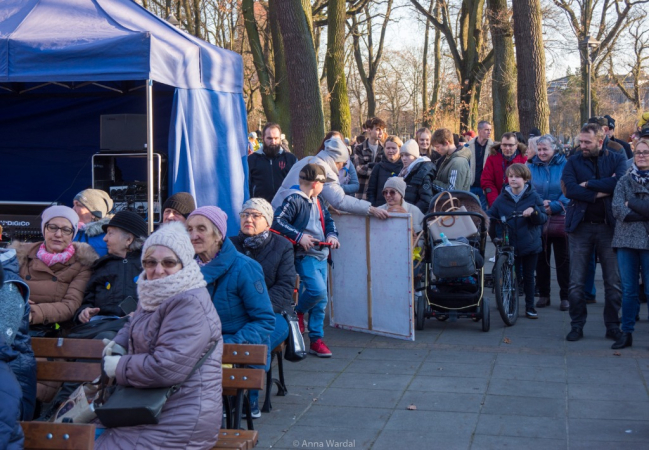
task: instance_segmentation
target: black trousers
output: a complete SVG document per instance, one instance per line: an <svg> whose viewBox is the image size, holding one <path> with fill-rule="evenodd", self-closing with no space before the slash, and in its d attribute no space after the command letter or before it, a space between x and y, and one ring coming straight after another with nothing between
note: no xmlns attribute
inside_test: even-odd
<svg viewBox="0 0 649 450"><path fill-rule="evenodd" d="M554 264L556 275L560 290L559 294L560 300L568 300L570 277L570 260L567 237L552 237L543 240L543 251L538 256L538 260L536 268L536 281L539 287L539 293L540 297L550 297L551 270L552 268L550 263L553 250L554 252Z"/></svg>
<svg viewBox="0 0 649 450"><path fill-rule="evenodd" d="M535 283L534 274L537 264L538 254L529 254L531 255L517 256L515 258L515 262L517 278L519 281L522 275L526 310L534 309L534 299Z"/></svg>

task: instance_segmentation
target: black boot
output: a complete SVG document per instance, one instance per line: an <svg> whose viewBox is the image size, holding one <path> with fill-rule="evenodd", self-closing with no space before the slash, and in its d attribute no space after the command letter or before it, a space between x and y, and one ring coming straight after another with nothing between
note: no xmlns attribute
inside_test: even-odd
<svg viewBox="0 0 649 450"><path fill-rule="evenodd" d="M632 333L624 332L622 334L612 346L611 348L614 349L621 349L627 347L631 347L632 345Z"/></svg>

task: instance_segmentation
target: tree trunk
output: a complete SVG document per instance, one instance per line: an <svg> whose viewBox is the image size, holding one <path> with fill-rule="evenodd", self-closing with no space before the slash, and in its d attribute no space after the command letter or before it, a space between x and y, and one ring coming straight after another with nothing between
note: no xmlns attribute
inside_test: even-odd
<svg viewBox="0 0 649 450"><path fill-rule="evenodd" d="M513 32L509 17L509 10L507 6L507 0L488 0L488 14L493 45L494 57L494 64L492 76L492 91L494 136L500 136L506 132L516 130L518 126L516 114L516 90L515 86L516 70L516 63L514 55Z"/></svg>
<svg viewBox="0 0 649 450"><path fill-rule="evenodd" d="M274 95L275 115L274 122L278 123L286 137L287 141L292 145L291 115L290 117L290 96L286 66L285 52L277 16L277 0L270 0L268 11L272 41L274 70Z"/></svg>
<svg viewBox="0 0 649 450"><path fill-rule="evenodd" d="M518 74L518 103L520 130L524 135L528 135L531 128L538 127L542 134L549 133L549 117L550 113L547 94L545 67L545 56L542 29L542 20L540 0L517 0L513 3L514 25Z"/></svg>
<svg viewBox="0 0 649 450"><path fill-rule="evenodd" d="M331 130L339 131L345 136L349 136L351 132L351 118L345 72L345 38L346 4L345 0L328 0L328 34L327 51L325 61L327 73L327 83L330 99L330 112Z"/></svg>
<svg viewBox="0 0 649 450"><path fill-rule="evenodd" d="M428 104L428 51L429 43L430 23L426 18L425 28L424 45L422 59L422 110L423 114L422 121L422 125L426 127L431 127L431 121ZM433 13L433 8L435 4L435 0L430 0L429 13Z"/></svg>
<svg viewBox="0 0 649 450"><path fill-rule="evenodd" d="M305 10L300 0L282 0L277 2L277 12L285 53L290 102L291 126L294 152L299 157L314 153L317 149L324 134L324 118L313 39Z"/></svg>
<svg viewBox="0 0 649 450"><path fill-rule="evenodd" d="M434 47L434 65L435 63L433 78L433 89L431 103L431 127L432 125L432 116L435 116L438 110L440 89L441 61L441 31L436 26L435 30ZM441 15L440 0L435 0L436 4L435 5L434 16L441 22Z"/></svg>

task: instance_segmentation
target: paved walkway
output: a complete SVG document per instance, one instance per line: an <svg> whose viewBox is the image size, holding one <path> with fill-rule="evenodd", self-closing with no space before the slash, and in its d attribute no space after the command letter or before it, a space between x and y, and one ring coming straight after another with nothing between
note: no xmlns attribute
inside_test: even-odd
<svg viewBox="0 0 649 450"><path fill-rule="evenodd" d="M260 433L259 448L293 449L300 448L422 449L649 449L649 325L646 305L642 305L641 320L637 325L632 349L610 350L612 341L604 339L603 308L603 286L598 275L598 304L589 305L589 318L582 341L571 343L563 339L570 329L568 313L558 311L558 299L549 308L539 309L539 320L529 320L521 316L514 327L505 327L493 304L491 332L483 333L479 324L466 319L451 323L428 319L424 330L416 333L416 342L407 342L326 327L326 341L333 353L332 359L319 359L310 355L304 362L284 364L289 395L282 397L272 396L274 409L254 422ZM552 290L558 298L558 288L555 283Z"/></svg>

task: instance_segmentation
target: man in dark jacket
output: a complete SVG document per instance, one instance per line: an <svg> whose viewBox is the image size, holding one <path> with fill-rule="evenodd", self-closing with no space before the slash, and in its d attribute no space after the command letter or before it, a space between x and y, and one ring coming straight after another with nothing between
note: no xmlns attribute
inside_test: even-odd
<svg viewBox="0 0 649 450"><path fill-rule="evenodd" d="M259 197L271 202L282 183L292 167L297 161L297 157L283 148L281 144L281 129L279 125L270 122L265 125L262 134L264 147L248 156L249 176L249 189L250 197Z"/></svg>
<svg viewBox="0 0 649 450"><path fill-rule="evenodd" d="M626 155L627 159L633 159L633 153L631 147L628 142L626 142L620 139L616 139L614 135L615 125L616 121L609 115L602 116L608 121L608 130L607 135L609 140L617 143L623 147Z"/></svg>
<svg viewBox="0 0 649 450"><path fill-rule="evenodd" d="M359 181L359 190L355 197L363 200L367 200L367 190L372 171L375 164L384 160L384 149L382 144L387 126L383 120L377 117L367 120L366 125L369 129L368 138L361 144L356 146L353 152L353 163L356 169Z"/></svg>
<svg viewBox="0 0 649 450"><path fill-rule="evenodd" d="M569 237L569 246L571 266L569 298L572 331L565 337L569 341L575 341L583 338L583 328L586 322L587 310L584 290L590 257L595 249L600 258L605 286L605 296L604 319L607 330L606 337L617 341L620 335L618 312L621 304L621 286L616 255L611 246L615 222L612 212L612 198L617 182L626 172L626 158L621 154L604 148L604 132L598 124L588 123L582 129L579 136L580 148L568 161L564 169L561 181L565 196L571 200L567 209L565 227Z"/></svg>

